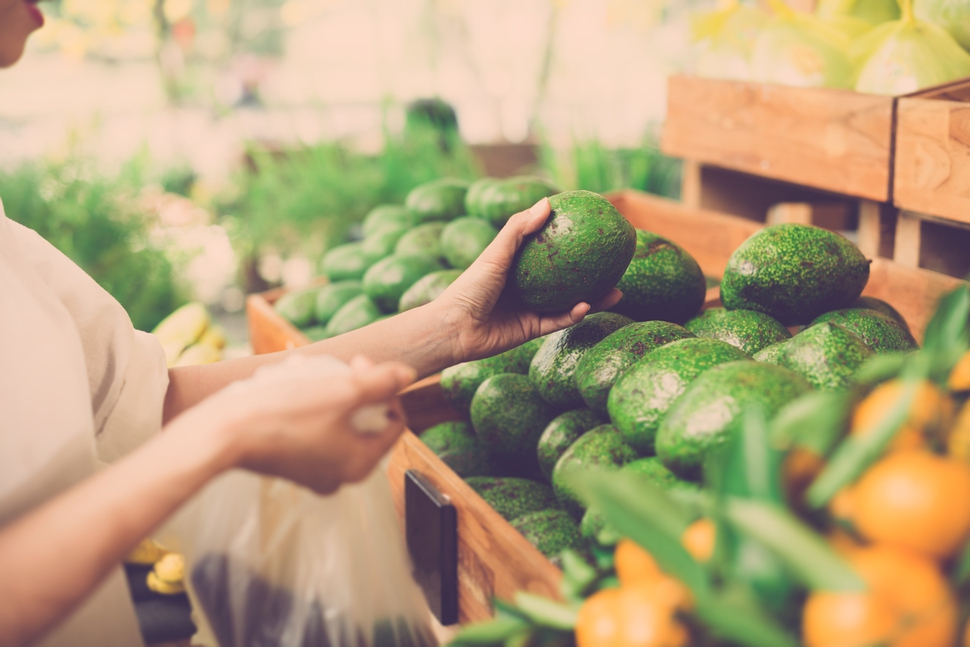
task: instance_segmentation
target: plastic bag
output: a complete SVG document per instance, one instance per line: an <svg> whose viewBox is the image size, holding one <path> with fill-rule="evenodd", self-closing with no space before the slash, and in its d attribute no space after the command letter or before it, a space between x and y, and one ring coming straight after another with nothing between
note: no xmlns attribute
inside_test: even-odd
<svg viewBox="0 0 970 647"><path fill-rule="evenodd" d="M421 647L438 645L429 627L430 611L411 575L411 566L390 491L384 464L362 482L345 486L325 497L288 481L234 469L211 483L180 515L169 530L174 531L187 558L187 584L196 609L202 609L202 640L208 634L222 647ZM354 425L364 434L386 426L386 410L379 405L361 408L354 414Z"/></svg>

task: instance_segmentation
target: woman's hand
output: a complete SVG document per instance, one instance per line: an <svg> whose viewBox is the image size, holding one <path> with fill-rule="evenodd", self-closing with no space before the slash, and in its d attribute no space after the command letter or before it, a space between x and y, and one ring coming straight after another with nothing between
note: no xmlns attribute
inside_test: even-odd
<svg viewBox="0 0 970 647"><path fill-rule="evenodd" d="M350 362L349 368L330 357L304 357L296 355L283 362L261 368L250 378L232 384L198 406L196 415L207 415L212 420L227 420L225 442L230 443L233 465L268 475L288 478L321 493L333 492L344 482L356 482L368 476L404 430L405 418L396 394L415 379L415 372L405 365L393 362L376 365L359 355ZM354 427L353 414L364 405L385 404L387 408L386 426L380 433L363 433Z"/></svg>
<svg viewBox="0 0 970 647"><path fill-rule="evenodd" d="M534 338L562 329L580 322L591 310L605 310L616 304L623 295L615 288L596 304L578 303L568 312L550 315L542 315L525 308L503 290L516 253L526 237L540 229L551 214L548 198L544 198L528 210L514 215L480 256L435 302L443 309L444 323L455 331L455 355L459 361L467 361L493 355L519 345Z"/></svg>

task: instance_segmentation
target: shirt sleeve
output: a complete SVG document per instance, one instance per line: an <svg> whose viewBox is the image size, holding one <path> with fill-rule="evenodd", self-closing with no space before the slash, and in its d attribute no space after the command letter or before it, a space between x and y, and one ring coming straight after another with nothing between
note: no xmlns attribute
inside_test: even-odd
<svg viewBox="0 0 970 647"><path fill-rule="evenodd" d="M98 456L103 462L113 462L137 447L161 429L163 404L169 380L164 353L158 340L152 335L135 329L123 307L78 266L34 231L11 221L13 232L24 254L42 279L61 300L75 322L81 339L87 368Z"/></svg>

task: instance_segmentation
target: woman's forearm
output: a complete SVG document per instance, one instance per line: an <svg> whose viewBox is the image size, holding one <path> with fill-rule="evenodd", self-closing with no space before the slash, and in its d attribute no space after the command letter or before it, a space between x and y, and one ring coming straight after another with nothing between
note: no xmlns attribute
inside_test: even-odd
<svg viewBox="0 0 970 647"><path fill-rule="evenodd" d="M176 421L169 429L123 460L61 494L0 530L0 630L0 646L30 644L74 609L126 554L210 479L233 464L232 446L216 428L215 422L196 418L183 423Z"/></svg>

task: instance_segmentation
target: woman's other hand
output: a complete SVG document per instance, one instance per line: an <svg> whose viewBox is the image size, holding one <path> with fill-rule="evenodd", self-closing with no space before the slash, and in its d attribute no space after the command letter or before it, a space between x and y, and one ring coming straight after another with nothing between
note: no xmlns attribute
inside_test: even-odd
<svg viewBox="0 0 970 647"><path fill-rule="evenodd" d="M568 312L549 315L542 315L527 309L504 291L515 254L527 236L539 230L550 216L550 204L546 197L528 210L514 215L480 256L435 302L443 311L443 322L454 330L455 354L458 361L467 361L493 355L522 344L532 339L577 324L591 311L605 310L613 306L623 296L615 288L596 304L578 303Z"/></svg>

